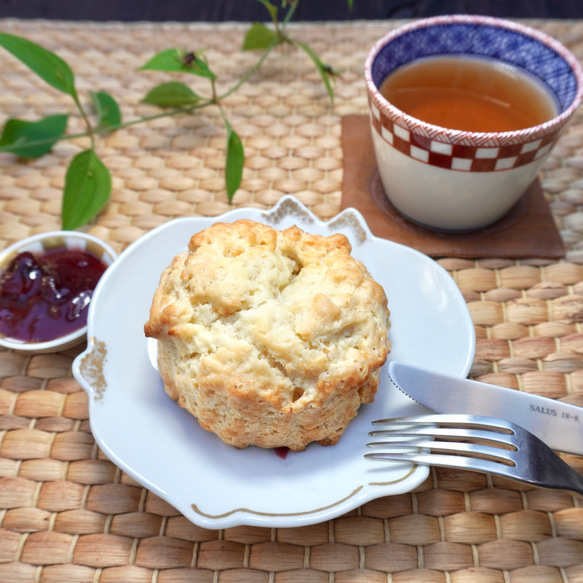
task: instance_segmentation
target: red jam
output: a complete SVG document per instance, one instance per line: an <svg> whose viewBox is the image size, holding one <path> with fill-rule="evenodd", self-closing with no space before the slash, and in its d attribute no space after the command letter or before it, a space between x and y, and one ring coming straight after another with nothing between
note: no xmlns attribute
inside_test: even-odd
<svg viewBox="0 0 583 583"><path fill-rule="evenodd" d="M99 258L86 251L60 248L36 255L26 251L15 257L0 278L0 333L15 339L36 342L47 341L64 336L86 325L88 308L96 284L107 267Z"/></svg>
<svg viewBox="0 0 583 583"><path fill-rule="evenodd" d="M285 447L275 447L274 450L275 454L282 459L286 459L289 452L289 448Z"/></svg>

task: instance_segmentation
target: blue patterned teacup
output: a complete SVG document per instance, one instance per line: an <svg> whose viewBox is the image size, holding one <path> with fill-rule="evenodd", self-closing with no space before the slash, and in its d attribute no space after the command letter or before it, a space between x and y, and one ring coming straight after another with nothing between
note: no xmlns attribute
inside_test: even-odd
<svg viewBox="0 0 583 583"><path fill-rule="evenodd" d="M470 231L492 224L508 212L536 178L540 168L583 98L583 72L579 62L562 44L541 32L520 24L491 17L455 15L423 19L397 28L378 41L369 53L364 67L369 101L371 128L379 173L388 199L399 212L413 221L432 228L449 231ZM545 88L556 105L557 115L548 121L525 129L492 133L456 130L427 123L401 111L381 95L379 88L387 76L402 66L426 57L451 55L470 56L495 60L527 73Z"/></svg>

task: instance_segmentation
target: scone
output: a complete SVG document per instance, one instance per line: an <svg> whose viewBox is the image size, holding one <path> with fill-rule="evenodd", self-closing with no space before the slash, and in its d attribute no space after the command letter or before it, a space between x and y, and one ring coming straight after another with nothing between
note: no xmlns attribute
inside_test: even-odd
<svg viewBox="0 0 583 583"><path fill-rule="evenodd" d="M280 231L248 219L229 224L219 222L191 237L188 250L177 255L161 277L145 328L146 335L158 339L158 367L168 395L197 418L201 426L234 447L286 447L297 452L313 441L325 445L336 444L362 403L371 403L378 388L380 370L391 348L388 339L389 313L385 292L362 264L350 255L351 247L346 237L339 234L327 237L308 234L296 227Z"/></svg>

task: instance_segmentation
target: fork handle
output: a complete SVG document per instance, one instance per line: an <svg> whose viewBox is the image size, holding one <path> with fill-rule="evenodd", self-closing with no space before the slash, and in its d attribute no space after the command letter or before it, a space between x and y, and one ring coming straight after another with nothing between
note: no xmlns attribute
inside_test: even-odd
<svg viewBox="0 0 583 583"><path fill-rule="evenodd" d="M548 463L544 464L547 458L543 456L541 459L533 458L533 462L545 465L541 469L541 474L543 478L534 483L538 486L542 487L560 489L576 493L583 496L583 475L580 474L560 457L552 464Z"/></svg>

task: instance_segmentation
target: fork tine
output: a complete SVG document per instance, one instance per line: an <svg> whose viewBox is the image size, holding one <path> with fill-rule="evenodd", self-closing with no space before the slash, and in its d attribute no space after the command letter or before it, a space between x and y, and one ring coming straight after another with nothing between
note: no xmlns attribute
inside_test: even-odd
<svg viewBox="0 0 583 583"><path fill-rule="evenodd" d="M463 427L475 427L488 429L504 433L513 433L513 425L505 420L481 416L461 414L427 414L414 416L379 419L372 422L372 425L393 425L397 424L404 425L424 425L429 426L434 425Z"/></svg>
<svg viewBox="0 0 583 583"><path fill-rule="evenodd" d="M396 423L394 427L369 432L369 436L374 437L390 437L395 435L407 437L432 437L442 439L474 439L507 445L514 448L513 434L493 432L476 429L436 427L432 425L420 424L422 425L411 427L407 427L402 423Z"/></svg>
<svg viewBox="0 0 583 583"><path fill-rule="evenodd" d="M431 454L431 460L434 456L441 455L437 452L455 454L467 454L475 457L476 460L487 458L498 463L509 465L515 465L513 454L516 450L509 450L481 444L461 442L445 442L429 440L405 440L403 441L395 441L373 442L367 444L367 447L373 448L384 448L388 449L390 454L404 455L408 453L412 455L423 455L422 450L428 450ZM386 459L383 452L379 454L364 454L370 459ZM390 450L408 449L416 451L402 452L395 452Z"/></svg>
<svg viewBox="0 0 583 583"><path fill-rule="evenodd" d="M387 437L386 441L371 442L366 446L373 448L386 448L388 451L365 454L365 458L374 460L407 462L445 467L452 467L506 476L510 468L516 465L514 454L518 451L514 441L515 435L513 426L502 420L466 415L457 415L431 414L400 418L373 420L373 426L385 425L383 429L375 430L368 433L373 437ZM390 437L398 437L397 441ZM439 441L447 439L454 441Z"/></svg>
<svg viewBox="0 0 583 583"><path fill-rule="evenodd" d="M493 461L454 455L443 455L432 453L427 454L417 453L400 453L381 452L372 454L365 454L365 458L373 460L383 461L402 462L424 465L428 465L451 468L455 468L485 473L507 477L511 477L506 472L507 466Z"/></svg>

